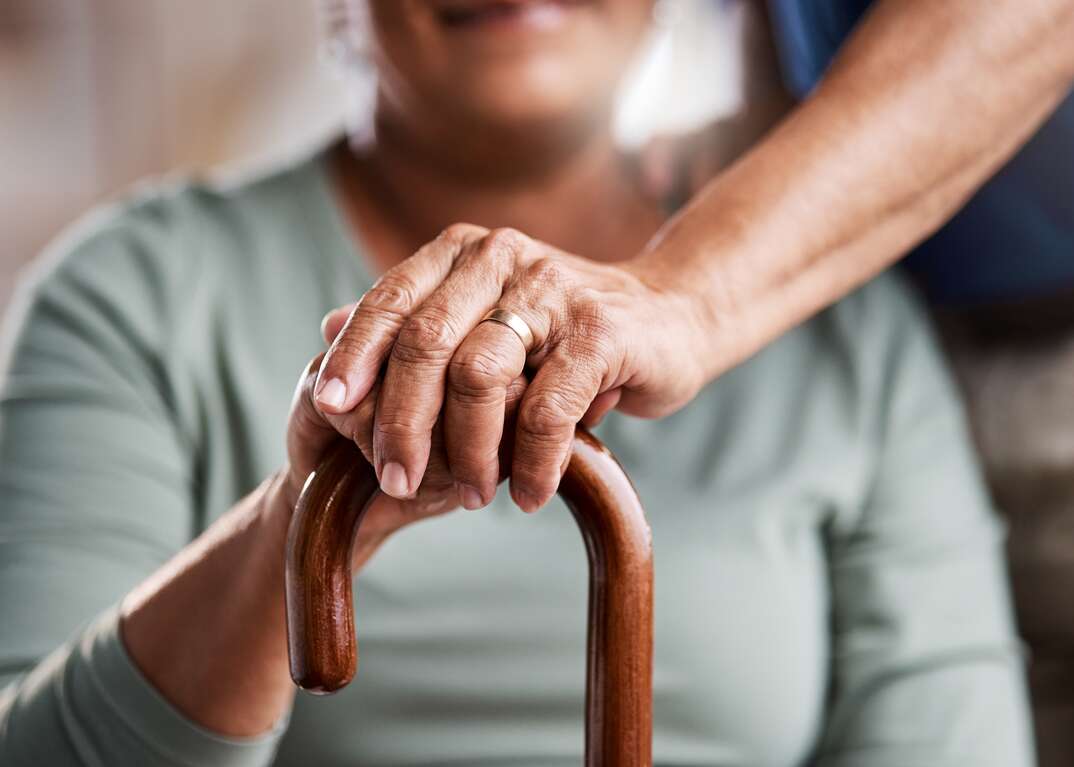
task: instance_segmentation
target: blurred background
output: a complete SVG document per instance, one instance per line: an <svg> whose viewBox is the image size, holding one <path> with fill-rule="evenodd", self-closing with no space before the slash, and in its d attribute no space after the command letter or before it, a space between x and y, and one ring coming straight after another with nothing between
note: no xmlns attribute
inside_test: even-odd
<svg viewBox="0 0 1074 767"><path fill-rule="evenodd" d="M337 129L343 110L342 85L319 60L317 22L310 3L290 0L184 0L3 0L0 16L0 140L0 305L9 298L14 272L64 226L93 203L120 190L138 178L177 169L199 171L224 163L254 164L323 138Z"/></svg>

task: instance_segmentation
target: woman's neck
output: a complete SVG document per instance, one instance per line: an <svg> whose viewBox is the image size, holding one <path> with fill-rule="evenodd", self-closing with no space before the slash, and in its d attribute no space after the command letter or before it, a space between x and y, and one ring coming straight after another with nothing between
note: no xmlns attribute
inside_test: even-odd
<svg viewBox="0 0 1074 767"><path fill-rule="evenodd" d="M509 226L568 251L599 260L616 260L636 253L664 220L658 203L645 197L625 158L617 151L609 130L595 130L556 142L548 140L549 132L528 140L525 136L480 137L475 141L472 132L453 135L445 130L436 135L413 133L388 115L378 114L373 136L338 146L331 159L336 185L350 221L380 272L405 258L449 224L463 222L492 227Z"/></svg>

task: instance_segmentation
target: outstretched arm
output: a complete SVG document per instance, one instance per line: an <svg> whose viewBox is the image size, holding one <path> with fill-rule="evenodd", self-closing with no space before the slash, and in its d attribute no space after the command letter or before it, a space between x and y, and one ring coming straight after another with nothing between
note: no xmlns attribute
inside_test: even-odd
<svg viewBox="0 0 1074 767"><path fill-rule="evenodd" d="M1074 74L1074 3L1069 0L1003 0L986 4L970 0L878 0L844 48L815 92L754 148L706 186L657 238L641 259L674 266L684 289L700 295L710 314L709 377L714 377L886 267L943 224L1029 137L1070 89Z"/></svg>

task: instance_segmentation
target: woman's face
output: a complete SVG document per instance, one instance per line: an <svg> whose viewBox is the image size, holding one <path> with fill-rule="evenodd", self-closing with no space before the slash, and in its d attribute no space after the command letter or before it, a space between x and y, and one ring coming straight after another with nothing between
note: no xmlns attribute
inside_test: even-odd
<svg viewBox="0 0 1074 767"><path fill-rule="evenodd" d="M381 92L395 108L462 118L478 123L517 127L569 119L597 119L608 115L619 79L643 37L652 9L652 0L369 0L373 53L379 72Z"/></svg>

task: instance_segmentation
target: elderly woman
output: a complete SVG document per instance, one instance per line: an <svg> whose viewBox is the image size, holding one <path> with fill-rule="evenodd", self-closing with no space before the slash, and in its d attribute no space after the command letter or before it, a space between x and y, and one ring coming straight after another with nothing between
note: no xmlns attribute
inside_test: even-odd
<svg viewBox="0 0 1074 767"><path fill-rule="evenodd" d="M573 523L552 498L576 422L593 423L630 472L650 515L656 551L655 763L690 765L1029 765L1031 757L1017 643L1011 624L997 525L978 477L953 392L919 307L894 278L877 280L753 355L759 346L925 233L1001 152L948 158L939 167L968 166L920 205L894 203L930 176L905 170L882 192L836 190L837 149L815 122L856 83L847 73L699 200L721 223L705 229L696 210L665 227L665 209L647 196L610 139L609 119L618 79L647 27L650 1L371 1L370 31L380 78L375 139L339 145L265 177L225 189L177 184L97 215L63 243L30 292L4 390L0 472L1 760L5 765L578 764L581 752L585 560ZM361 678L335 698L295 697L287 671L282 598L283 539L298 490L328 444L342 435L358 442L382 483L354 551L365 624ZM779 185L845 196L858 232L838 216L788 233L751 217L753 204L798 217L804 200ZM1043 74L1011 73L997 84L1051 104L1060 76ZM923 34L944 78L955 73L925 22L895 26L901 39ZM879 67L893 34L879 26L858 64ZM506 420L516 421L511 465L499 461ZM1010 133L1037 118L1016 114L1026 95L1003 116ZM519 515L497 483L510 473L513 502L537 516ZM803 266L765 250L783 242ZM713 252L737 253L716 275ZM855 272L845 266L866 251L876 254ZM815 157L833 161L821 185Z"/></svg>

